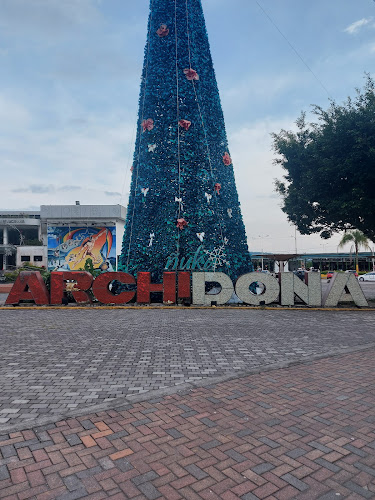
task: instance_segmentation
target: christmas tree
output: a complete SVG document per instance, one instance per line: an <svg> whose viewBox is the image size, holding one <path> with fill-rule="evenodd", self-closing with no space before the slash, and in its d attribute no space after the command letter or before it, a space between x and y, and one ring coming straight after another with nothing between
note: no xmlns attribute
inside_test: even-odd
<svg viewBox="0 0 375 500"><path fill-rule="evenodd" d="M140 271L151 271L154 279L159 279L163 270L222 271L234 278L252 269L226 134L224 120L205 24L201 0L151 0L147 39L140 94L138 124L126 225L119 268L135 275Z"/></svg>

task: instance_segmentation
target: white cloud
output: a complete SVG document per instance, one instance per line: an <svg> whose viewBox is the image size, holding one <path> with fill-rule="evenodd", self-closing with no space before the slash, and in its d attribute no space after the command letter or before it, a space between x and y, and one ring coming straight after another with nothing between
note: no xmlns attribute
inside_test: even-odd
<svg viewBox="0 0 375 500"><path fill-rule="evenodd" d="M371 17L369 18L362 18L362 19L355 22L354 22L346 28L345 28L344 32L351 34L351 35L356 33L362 29L365 26L371 23L373 18Z"/></svg>
<svg viewBox="0 0 375 500"><path fill-rule="evenodd" d="M281 168L273 164L275 154L272 150L272 140L271 133L278 133L281 129L296 130L295 117L286 116L282 118L270 117L254 122L236 130L228 136L235 170L236 183L247 233L250 251L289 252L295 252L295 241L294 228L287 220L287 216L281 210L281 198L274 192L274 178L281 178L284 172ZM297 231L297 252L320 252L327 251L336 252L340 236L335 236L327 241L323 241L319 235L302 236Z"/></svg>
<svg viewBox="0 0 375 500"><path fill-rule="evenodd" d="M28 110L21 104L17 102L11 97L5 94L0 94L0 129L4 135L8 131L19 129L23 129L24 127L28 126L31 120L31 116ZM4 130L1 130L3 126L4 126Z"/></svg>
<svg viewBox="0 0 375 500"><path fill-rule="evenodd" d="M101 16L97 6L98 2L95 0L28 0L1 0L1 9L0 26L5 33L18 34L25 35L25 33L31 33L40 36L46 36L49 38L55 38L72 30L88 24L97 23Z"/></svg>
<svg viewBox="0 0 375 500"><path fill-rule="evenodd" d="M3 193L1 202L10 210L25 206L25 199L31 204L74 203L78 192L82 203L108 204L108 192L112 193L113 203L119 203L120 199L119 187L125 189L130 178L131 159L134 146L134 125L123 112L93 113L75 126L67 116L50 128L36 126L37 118L26 108L0 94L0 140L2 183Z"/></svg>
<svg viewBox="0 0 375 500"><path fill-rule="evenodd" d="M240 79L236 84L229 88L224 89L221 93L223 100L239 99L241 102L249 100L250 96L256 98L254 99L263 98L271 99L275 96L297 85L296 81L299 75L288 72L287 74L269 75L258 75L250 74Z"/></svg>

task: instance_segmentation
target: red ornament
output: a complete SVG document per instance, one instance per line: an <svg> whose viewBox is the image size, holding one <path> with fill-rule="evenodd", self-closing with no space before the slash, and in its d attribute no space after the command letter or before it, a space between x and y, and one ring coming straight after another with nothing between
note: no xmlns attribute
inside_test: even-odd
<svg viewBox="0 0 375 500"><path fill-rule="evenodd" d="M182 218L177 220L177 226L175 226L181 230L183 230L188 224L188 222L184 219Z"/></svg>
<svg viewBox="0 0 375 500"><path fill-rule="evenodd" d="M133 172L134 170L134 166L131 166L130 171Z"/></svg>
<svg viewBox="0 0 375 500"><path fill-rule="evenodd" d="M148 119L143 120L142 124L143 132L147 131L145 130L151 131L154 127L154 122L152 118L148 118Z"/></svg>
<svg viewBox="0 0 375 500"><path fill-rule="evenodd" d="M221 185L220 183L216 183L214 187L214 188L216 191L219 196L220 194Z"/></svg>
<svg viewBox="0 0 375 500"><path fill-rule="evenodd" d="M187 120L182 119L182 120L179 121L179 125L185 130L188 131L191 125L191 122Z"/></svg>
<svg viewBox="0 0 375 500"><path fill-rule="evenodd" d="M232 164L232 160L228 152L226 152L223 157L223 161L226 166L228 166Z"/></svg>
<svg viewBox="0 0 375 500"><path fill-rule="evenodd" d="M186 77L189 81L198 80L199 80L199 76L197 72L193 69L191 68L187 68L183 70Z"/></svg>
<svg viewBox="0 0 375 500"><path fill-rule="evenodd" d="M169 32L169 28L164 24L162 24L159 29L158 29L156 33L157 33L160 38L168 36Z"/></svg>

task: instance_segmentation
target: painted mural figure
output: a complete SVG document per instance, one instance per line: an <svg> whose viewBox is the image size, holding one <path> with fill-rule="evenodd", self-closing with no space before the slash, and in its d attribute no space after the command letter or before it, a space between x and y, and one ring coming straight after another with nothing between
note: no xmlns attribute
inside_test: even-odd
<svg viewBox="0 0 375 500"><path fill-rule="evenodd" d="M100 254L99 246L95 249L96 242L104 235L106 240L107 236L107 230L103 229L95 236L90 235L86 241L81 245L76 253L73 250L66 259L70 265L71 269L75 269L78 265L87 260L88 256L92 258L92 262L94 266L98 264L103 260Z"/></svg>

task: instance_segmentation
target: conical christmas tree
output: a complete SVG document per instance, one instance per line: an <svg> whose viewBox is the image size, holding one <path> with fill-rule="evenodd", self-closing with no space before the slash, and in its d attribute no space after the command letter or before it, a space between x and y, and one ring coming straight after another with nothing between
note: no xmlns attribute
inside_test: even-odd
<svg viewBox="0 0 375 500"><path fill-rule="evenodd" d="M139 105L138 129L132 171L132 178L126 225L120 262L120 268L134 275L139 271L151 271L154 279L160 278L162 270L222 271L234 278L252 269L226 134L224 120L205 24L201 0L151 0L147 39Z"/></svg>

